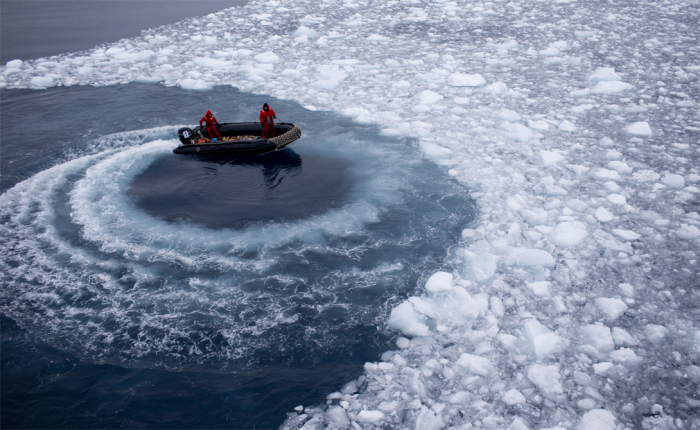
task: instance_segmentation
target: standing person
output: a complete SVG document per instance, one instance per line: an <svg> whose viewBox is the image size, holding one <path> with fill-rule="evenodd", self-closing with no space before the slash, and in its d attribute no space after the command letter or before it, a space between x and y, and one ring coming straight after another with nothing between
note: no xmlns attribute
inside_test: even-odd
<svg viewBox="0 0 700 430"><path fill-rule="evenodd" d="M212 140L215 134L221 141L221 137L214 124L219 125L218 121L217 121L210 110L208 110L205 115L199 122L201 128L203 122L206 122L206 130Z"/></svg>
<svg viewBox="0 0 700 430"><path fill-rule="evenodd" d="M275 133L274 124L274 119L276 119L276 115L273 109L269 107L267 103L265 103L260 113L260 122L263 127L262 138L264 139L274 137Z"/></svg>

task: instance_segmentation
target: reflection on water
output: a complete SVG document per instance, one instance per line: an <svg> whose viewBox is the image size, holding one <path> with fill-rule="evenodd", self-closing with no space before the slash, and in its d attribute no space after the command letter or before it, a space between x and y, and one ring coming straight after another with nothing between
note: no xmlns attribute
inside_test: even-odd
<svg viewBox="0 0 700 430"><path fill-rule="evenodd" d="M291 149L253 157L224 158L171 155L157 160L144 172L136 178L129 192L139 207L154 216L176 223L191 222L201 224L211 228L244 228L256 223L288 222L320 214L341 206L346 202L350 186L347 161L325 157L305 155L303 163L301 156Z"/></svg>

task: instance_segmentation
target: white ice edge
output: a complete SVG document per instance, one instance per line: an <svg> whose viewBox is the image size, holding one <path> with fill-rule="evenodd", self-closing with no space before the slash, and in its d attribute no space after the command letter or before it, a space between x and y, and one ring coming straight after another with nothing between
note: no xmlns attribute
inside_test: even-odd
<svg viewBox="0 0 700 430"><path fill-rule="evenodd" d="M312 407L285 422L286 427L399 425L399 418L414 428L468 427L477 421L485 427L522 429L532 425L534 407L554 426L605 429L631 425L636 415L652 413L682 427L658 405L647 405L618 393L606 380L622 374L638 375L673 339L674 359L683 366L684 377L700 383L700 369L691 364L700 354L700 328L689 314L676 314L672 305L684 301L683 276L697 279L700 216L690 203L698 200L698 148L675 134L677 129L697 134L697 101L684 86L697 81L700 61L696 50L653 81L633 58L616 70L588 52L603 43L637 59L678 41L672 37L619 37L634 30L626 17L594 10L579 2L554 1L566 20L546 24L560 32L555 39L542 32L531 38L492 40L476 37L474 43L430 46L430 36L420 40L393 33L393 26L410 23L536 26L519 15L527 2L500 3L435 2L433 8L417 1L382 3L325 1L307 4L293 1L263 3L275 13L260 13L261 1L194 19L90 51L25 62L11 62L0 68L0 88L43 88L58 85L107 85L131 82L154 82L202 91L222 84L297 102L316 110L338 111L363 124L377 124L385 135L418 138L425 155L444 167L452 177L471 188L483 215L477 225L466 229L449 262L455 272L428 274L427 288L394 309L388 324L414 339L399 338L398 351L388 352L381 363L367 363L365 374L328 398L332 407ZM673 259L657 249L669 245L679 274L651 273L654 258ZM566 74L536 74L536 79L520 76L533 68L557 67ZM692 4L683 1L655 6L661 15ZM277 35L274 29L289 21L298 23L290 34ZM638 326L620 322L627 313L649 321ZM662 119L662 113L674 112L676 129ZM685 402L691 410L700 404L691 398ZM651 83L662 89L651 99ZM603 23L602 31L590 29L597 21ZM582 289L602 278L594 289ZM426 386L439 387L437 397ZM503 421L506 411L517 417ZM668 153L674 163L663 162Z"/></svg>

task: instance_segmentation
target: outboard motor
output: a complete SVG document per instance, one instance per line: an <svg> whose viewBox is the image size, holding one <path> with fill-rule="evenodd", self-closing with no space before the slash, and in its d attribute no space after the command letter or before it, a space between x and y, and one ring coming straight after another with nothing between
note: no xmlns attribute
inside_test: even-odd
<svg viewBox="0 0 700 430"><path fill-rule="evenodd" d="M196 133L190 128L186 127L178 129L178 134L180 141L184 144L193 144Z"/></svg>

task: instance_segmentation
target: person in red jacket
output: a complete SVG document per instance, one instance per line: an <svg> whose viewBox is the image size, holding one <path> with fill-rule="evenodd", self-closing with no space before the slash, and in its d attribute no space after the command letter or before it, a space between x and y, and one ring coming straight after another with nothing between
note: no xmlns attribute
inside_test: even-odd
<svg viewBox="0 0 700 430"><path fill-rule="evenodd" d="M206 122L206 129L209 136L213 139L215 134L221 141L221 137L214 124L219 125L218 121L217 121L210 110L208 110L203 118L201 118L199 123L201 127L203 122Z"/></svg>
<svg viewBox="0 0 700 430"><path fill-rule="evenodd" d="M265 103L260 113L260 122L263 127L262 138L264 139L274 137L275 133L274 124L274 119L276 119L276 115L273 109L269 107L267 103Z"/></svg>

